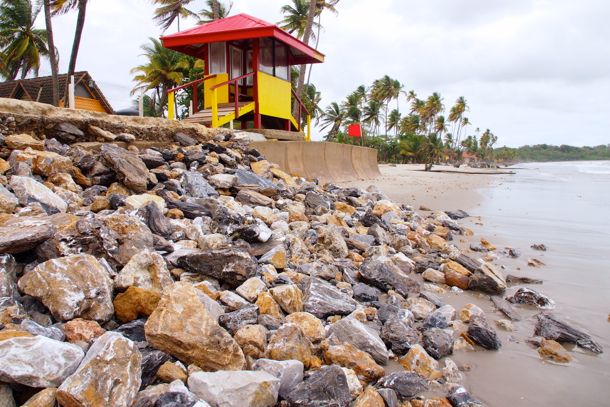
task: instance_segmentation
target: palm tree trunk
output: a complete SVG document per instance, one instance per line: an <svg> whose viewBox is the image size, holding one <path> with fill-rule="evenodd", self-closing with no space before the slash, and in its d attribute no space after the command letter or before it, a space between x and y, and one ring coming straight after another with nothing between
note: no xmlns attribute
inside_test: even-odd
<svg viewBox="0 0 610 407"><path fill-rule="evenodd" d="M212 5L213 19L216 20L220 19L220 8L219 4L217 0L212 0Z"/></svg>
<svg viewBox="0 0 610 407"><path fill-rule="evenodd" d="M87 0L79 0L78 7L78 13L75 33L69 66L68 73L64 95L64 106L67 106L67 101L70 79L75 73L76 65L82 34L84 27L86 15Z"/></svg>
<svg viewBox="0 0 610 407"><path fill-rule="evenodd" d="M317 50L319 46L320 37L321 31L321 17L322 11L321 9L318 15L318 23L316 41L315 49ZM313 68L313 64L311 64L309 68L308 76L307 78L307 82L305 82L309 85L310 83L312 70Z"/></svg>
<svg viewBox="0 0 610 407"><path fill-rule="evenodd" d="M52 100L53 106L58 106L59 100L58 91L59 93L58 70L58 61L55 48L51 14L50 5L50 0L44 0L44 7L45 21L47 33L49 53L52 77Z"/></svg>
<svg viewBox="0 0 610 407"><path fill-rule="evenodd" d="M304 33L303 42L308 45L312 34L313 24L316 12L317 6L317 0L310 0L307 22L306 28ZM297 95L302 98L304 87L305 81L306 65L301 65L299 75L297 87Z"/></svg>

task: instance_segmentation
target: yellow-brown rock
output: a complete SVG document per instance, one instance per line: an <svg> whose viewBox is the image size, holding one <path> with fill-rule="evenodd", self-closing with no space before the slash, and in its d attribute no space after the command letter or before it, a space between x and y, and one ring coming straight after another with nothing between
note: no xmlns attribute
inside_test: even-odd
<svg viewBox="0 0 610 407"><path fill-rule="evenodd" d="M264 357L267 343L267 329L261 325L246 325L238 330L235 334L234 338L242 349L245 355L258 359Z"/></svg>
<svg viewBox="0 0 610 407"><path fill-rule="evenodd" d="M10 164L5 160L1 158L0 159L0 174L4 174L6 172L10 169Z"/></svg>
<svg viewBox="0 0 610 407"><path fill-rule="evenodd" d="M421 376L430 380L436 379L442 377L442 373L440 370L438 362L429 355L421 345L417 344L410 348L409 352L398 361L403 366L405 370L417 373Z"/></svg>
<svg viewBox="0 0 610 407"><path fill-rule="evenodd" d="M71 175L67 173L57 173L50 176L47 180L57 186L72 192L79 193L82 189L74 181Z"/></svg>
<svg viewBox="0 0 610 407"><path fill-rule="evenodd" d="M286 322L297 325L309 340L314 343L319 342L325 338L326 332L322 323L318 318L311 314L307 312L296 312L291 314L286 317Z"/></svg>
<svg viewBox="0 0 610 407"><path fill-rule="evenodd" d="M133 286L155 290L161 292L167 287L172 285L173 281L163 257L154 251L145 250L134 255L116 277L114 283L115 288L121 290Z"/></svg>
<svg viewBox="0 0 610 407"><path fill-rule="evenodd" d="M123 185L123 184L116 182L112 184L111 184L106 193L109 196L114 194L121 195L125 195L127 196L131 194L131 193L128 188Z"/></svg>
<svg viewBox="0 0 610 407"><path fill-rule="evenodd" d="M450 260L442 265L441 267L442 271L447 272L445 271L450 270L457 273L468 277L472 275L472 273L467 269L460 264L452 260Z"/></svg>
<svg viewBox="0 0 610 407"><path fill-rule="evenodd" d="M70 172L73 166L70 158L59 154L47 151L34 152L34 157L32 169L35 174L43 175L48 177L54 174Z"/></svg>
<svg viewBox="0 0 610 407"><path fill-rule="evenodd" d="M411 400L411 406L414 407L452 407L452 404L445 398L432 398L428 399L415 399Z"/></svg>
<svg viewBox="0 0 610 407"><path fill-rule="evenodd" d="M181 210L176 208L172 208L167 211L166 216L167 217L171 219L182 219L184 218L184 214Z"/></svg>
<svg viewBox="0 0 610 407"><path fill-rule="evenodd" d="M173 362L167 361L158 368L156 375L158 379L164 382L170 383L176 380L179 380L185 383L188 378L187 372L185 368L179 365L178 362Z"/></svg>
<svg viewBox="0 0 610 407"><path fill-rule="evenodd" d="M351 216L352 215L356 212L356 208L343 202L337 201L339 202L335 202L335 210L345 213Z"/></svg>
<svg viewBox="0 0 610 407"><path fill-rule="evenodd" d="M130 287L123 293L118 294L115 298L113 302L116 317L121 323L126 323L141 317L148 317L156 309L161 297L160 292L155 290L132 286Z"/></svg>
<svg viewBox="0 0 610 407"><path fill-rule="evenodd" d="M486 239L485 238L481 238L480 241L481 245L487 250L490 251L494 251L496 250L496 246L491 243Z"/></svg>
<svg viewBox="0 0 610 407"><path fill-rule="evenodd" d="M5 143L10 149L21 150L28 148L28 147L35 150L40 150L40 151L44 149L44 141L33 138L31 135L25 134L13 134L6 137L4 141Z"/></svg>
<svg viewBox="0 0 610 407"><path fill-rule="evenodd" d="M360 379L367 381L374 381L384 375L384 369L374 361L372 357L365 352L360 350L350 343L345 343L338 345L331 345L325 346L324 353L324 359L327 364L336 364L354 370Z"/></svg>
<svg viewBox="0 0 610 407"><path fill-rule="evenodd" d="M278 168L274 167L270 169L271 173L276 177L283 180L288 186L295 186L296 184L293 177Z"/></svg>
<svg viewBox="0 0 610 407"><path fill-rule="evenodd" d="M278 360L300 360L307 368L316 368L321 366L321 360L315 356L311 343L299 328L295 325L285 324L274 333L269 342L266 353L267 358Z"/></svg>
<svg viewBox="0 0 610 407"><path fill-rule="evenodd" d="M569 363L572 359L572 358L568 351L559 343L553 340L544 339L541 344L538 350L539 353L542 358L547 358L559 363Z"/></svg>
<svg viewBox="0 0 610 407"><path fill-rule="evenodd" d="M400 211L400 207L394 203L388 200L381 200L377 202L373 208L373 214L380 217L383 215L388 212L394 212L399 213Z"/></svg>
<svg viewBox="0 0 610 407"><path fill-rule="evenodd" d="M250 165L253 172L258 175L265 175L271 168L271 164L266 160L262 160L260 161L256 161L251 163Z"/></svg>
<svg viewBox="0 0 610 407"><path fill-rule="evenodd" d="M273 297L269 292L266 291L259 294L255 305L259 307L259 314L267 314L279 319L283 317L280 307Z"/></svg>
<svg viewBox="0 0 610 407"><path fill-rule="evenodd" d="M282 246L277 246L261 257L260 262L270 264L274 266L277 269L283 270L287 265L287 256L285 248Z"/></svg>
<svg viewBox="0 0 610 407"><path fill-rule="evenodd" d="M376 391L374 387L368 386L361 395L357 398L352 407L385 407L386 404L380 394Z"/></svg>
<svg viewBox="0 0 610 407"><path fill-rule="evenodd" d="M96 196L90 206L90 210L95 213L108 209L110 206L110 202L108 198L104 196Z"/></svg>
<svg viewBox="0 0 610 407"><path fill-rule="evenodd" d="M0 331L0 341L1 341L17 337L31 337L34 336L30 333L26 331L7 329Z"/></svg>
<svg viewBox="0 0 610 407"><path fill-rule="evenodd" d="M446 240L439 236L435 234L429 234L426 239L427 243L432 249L439 250L443 250L446 248L447 244Z"/></svg>
<svg viewBox="0 0 610 407"><path fill-rule="evenodd" d="M207 371L226 370L241 370L245 364L244 354L237 343L226 330L222 328L210 314L200 299L197 291L191 284L179 282L165 291L157 307L148 319L145 325L145 332L146 338L150 345L171 355L188 364L194 364Z"/></svg>
<svg viewBox="0 0 610 407"><path fill-rule="evenodd" d="M481 308L474 304L469 303L464 306L459 312L459 317L461 321L466 322L470 322L471 318L479 316L484 316L484 312Z"/></svg>
<svg viewBox="0 0 610 407"><path fill-rule="evenodd" d="M469 279L468 277L450 270L445 272L445 284L457 287L463 290L467 290L469 286Z"/></svg>
<svg viewBox="0 0 610 407"><path fill-rule="evenodd" d="M26 403L21 406L23 407L54 407L56 404L56 396L57 388L46 388L37 393L29 399Z"/></svg>
<svg viewBox="0 0 610 407"><path fill-rule="evenodd" d="M104 334L105 330L95 321L77 318L67 322L63 326L63 331L67 341L72 343L81 342L89 343L98 337Z"/></svg>
<svg viewBox="0 0 610 407"><path fill-rule="evenodd" d="M274 287L269 290L275 301L276 301L285 313L290 314L303 311L303 294L297 285L292 284L287 285L282 285Z"/></svg>

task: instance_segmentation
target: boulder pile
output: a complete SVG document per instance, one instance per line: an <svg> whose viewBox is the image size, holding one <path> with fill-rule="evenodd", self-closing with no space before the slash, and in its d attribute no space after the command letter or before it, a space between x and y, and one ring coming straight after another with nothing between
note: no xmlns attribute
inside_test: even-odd
<svg viewBox="0 0 610 407"><path fill-rule="evenodd" d="M394 204L372 186L367 190L323 185L286 174L232 134L221 134L203 143L183 134L176 134L174 146L140 148L103 144L91 149L23 134L9 134L0 139L0 378L0 397L27 406L172 406L472 406L480 405L460 383L463 374L449 356L457 349L476 346L494 350L502 346L497 333L478 306L468 306L458 312L439 298L444 291L474 289L491 294L503 294L507 283L494 265L465 256L452 242L452 237L465 232L458 222L443 212L424 218L408 206ZM567 328L552 318L553 329L540 328L540 336L550 330L554 340L566 339L595 348L590 339L572 331L571 336L557 334Z"/></svg>

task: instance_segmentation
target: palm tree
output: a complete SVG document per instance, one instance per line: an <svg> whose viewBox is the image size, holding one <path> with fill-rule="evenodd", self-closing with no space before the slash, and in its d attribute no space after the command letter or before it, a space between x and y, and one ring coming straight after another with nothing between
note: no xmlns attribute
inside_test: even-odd
<svg viewBox="0 0 610 407"><path fill-rule="evenodd" d="M166 31L176 20L178 25L177 29L180 31L180 17L187 18L187 17L197 15L186 7L194 0L152 0L159 6L155 9L154 18L161 27L163 31Z"/></svg>
<svg viewBox="0 0 610 407"><path fill-rule="evenodd" d="M381 114L382 102L378 100L374 99L369 99L368 104L364 107L363 116L363 122L370 126L372 133L378 134L381 121Z"/></svg>
<svg viewBox="0 0 610 407"><path fill-rule="evenodd" d="M387 128L388 131L394 129L395 131L395 135L398 135L397 134L401 119L401 115L398 109L394 109L389 115L388 117Z"/></svg>
<svg viewBox="0 0 610 407"><path fill-rule="evenodd" d="M321 102L321 92L319 92L313 84L305 84L304 92L302 101L309 112L312 119L316 119L316 125L319 121L321 116L325 112L318 106ZM301 119L306 120L306 116Z"/></svg>
<svg viewBox="0 0 610 407"><path fill-rule="evenodd" d="M204 8L199 14L200 21L199 22L200 24L207 23L214 21L218 19L222 19L228 17L230 13L233 6L233 2L229 2L228 6L223 3L216 0L206 0L207 8Z"/></svg>
<svg viewBox="0 0 610 407"><path fill-rule="evenodd" d="M47 46L47 31L34 28L35 21L41 10L40 5L34 6L30 0L13 0L11 1L3 1L0 5L0 44L2 55L3 69L8 79L15 79L21 71L21 78L25 78L31 71L37 76L40 66L41 56L48 56L49 52Z"/></svg>
<svg viewBox="0 0 610 407"><path fill-rule="evenodd" d="M137 83L132 91L132 95L139 92L145 92L151 90L155 90L154 97L156 103L158 112L162 112L167 103L168 94L168 90L180 83L183 79L185 69L189 69L189 63L183 55L177 52L163 47L160 41L154 38L150 38L151 43L142 46L143 54L148 60L146 64L134 68L130 71L135 74L134 79Z"/></svg>
<svg viewBox="0 0 610 407"><path fill-rule="evenodd" d="M332 141L341 128L347 116L345 110L340 107L338 103L332 102L326 109L322 117L322 125L321 130L325 130L326 128L331 127L326 137L325 136L326 141Z"/></svg>
<svg viewBox="0 0 610 407"><path fill-rule="evenodd" d="M78 54L86 17L86 11L88 3L88 0L51 0L50 6L54 15L60 15L76 9L78 12L74 38L71 53L68 70L68 73L64 95L64 99L67 98L70 80L69 80L75 73ZM64 100L64 106L67 104Z"/></svg>
<svg viewBox="0 0 610 407"><path fill-rule="evenodd" d="M304 40L307 29L309 13L311 2L308 0L292 0L293 4L291 5L286 5L282 6L281 11L285 18L278 23L281 28L286 31L297 36L298 39ZM317 39L312 30L309 37L313 39ZM318 23L314 22L312 23L315 28L319 28Z"/></svg>
<svg viewBox="0 0 610 407"><path fill-rule="evenodd" d="M464 113L468 110L468 106L466 101L464 97L460 96L450 110L450 113L447 120L453 123L453 131L456 135L455 142L455 147L459 146L460 140L460 136L462 124L462 120Z"/></svg>

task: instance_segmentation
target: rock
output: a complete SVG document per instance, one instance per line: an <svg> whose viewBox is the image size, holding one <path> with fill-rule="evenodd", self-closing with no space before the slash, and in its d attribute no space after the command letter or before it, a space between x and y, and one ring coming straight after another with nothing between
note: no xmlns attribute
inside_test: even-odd
<svg viewBox="0 0 610 407"><path fill-rule="evenodd" d="M58 327L52 326L47 327L43 326L32 320L26 319L21 322L20 328L34 335L39 335L43 336L60 341L64 341L65 337L62 331Z"/></svg>
<svg viewBox="0 0 610 407"><path fill-rule="evenodd" d="M307 367L312 368L319 367L321 363L319 359L315 356L311 342L296 325L285 324L280 327L271 337L269 341L266 353L267 358L275 360L299 360Z"/></svg>
<svg viewBox="0 0 610 407"><path fill-rule="evenodd" d="M527 288L523 287L518 289L516 293L512 296L505 299L514 304L522 304L531 305L541 309L553 309L555 306L555 302L548 297L534 290Z"/></svg>
<svg viewBox="0 0 610 407"><path fill-rule="evenodd" d="M537 315L537 323L535 329L535 335L541 336L548 340L552 340L560 342L574 343L580 347L591 351L598 354L604 353L601 346L592 340L591 336L569 325L565 322L560 320L552 314L543 314Z"/></svg>
<svg viewBox="0 0 610 407"><path fill-rule="evenodd" d="M363 281L368 284L386 291L392 289L396 290L401 295L406 296L410 293L419 291L420 287L419 283L411 277L405 274L394 264L390 258L383 256L366 259L360 269L360 275Z"/></svg>
<svg viewBox="0 0 610 407"><path fill-rule="evenodd" d="M218 298L222 304L226 305L229 311L236 311L247 307L252 305L249 303L240 296L231 291L225 290L219 293Z"/></svg>
<svg viewBox="0 0 610 407"><path fill-rule="evenodd" d="M422 278L423 276L424 280L432 282L438 284L444 284L445 282L445 274L441 271L429 268L422 273Z"/></svg>
<svg viewBox="0 0 610 407"><path fill-rule="evenodd" d="M285 313L290 314L303 311L303 295L300 289L295 285L292 284L288 285L282 285L274 287L269 290L274 299L280 306Z"/></svg>
<svg viewBox="0 0 610 407"><path fill-rule="evenodd" d="M519 314L509 302L500 297L495 296L490 297L496 308L513 321L518 321L522 318Z"/></svg>
<svg viewBox="0 0 610 407"><path fill-rule="evenodd" d="M34 150L44 150L44 141L38 140L27 134L12 134L5 137L4 142L8 148L14 150L23 150L29 147Z"/></svg>
<svg viewBox="0 0 610 407"><path fill-rule="evenodd" d="M242 189L238 193L235 199L239 202L249 205L254 206L273 206L274 200L258 192L251 190Z"/></svg>
<svg viewBox="0 0 610 407"><path fill-rule="evenodd" d="M452 331L438 328L431 328L423 332L423 346L427 353L437 360L449 355L453 353L453 344L454 340Z"/></svg>
<svg viewBox="0 0 610 407"><path fill-rule="evenodd" d="M40 391L30 398L22 407L55 407L56 403L56 398L57 388L47 388Z"/></svg>
<svg viewBox="0 0 610 407"><path fill-rule="evenodd" d="M104 322L109 320L115 312L111 301L112 289L112 282L105 267L100 264L95 257L87 254L78 254L44 262L23 276L18 283L20 290L40 300L49 310L57 320L66 321L79 317Z"/></svg>
<svg viewBox="0 0 610 407"><path fill-rule="evenodd" d="M445 365L442 370L443 376L447 382L452 383L458 383L463 382L464 376L459 369L455 362L449 358L444 359Z"/></svg>
<svg viewBox="0 0 610 407"><path fill-rule="evenodd" d="M486 349L491 350L498 350L501 346L500 340L495 330L491 327L489 325L485 317L473 317L470 322L467 333L468 337L477 344Z"/></svg>
<svg viewBox="0 0 610 407"><path fill-rule="evenodd" d="M76 370L85 354L80 347L51 339L43 336L21 336L0 340L0 381L7 383L17 383L36 388L57 387L70 375Z"/></svg>
<svg viewBox="0 0 610 407"><path fill-rule="evenodd" d="M103 239L106 252L112 259L121 265L126 265L133 256L147 250L152 250L154 245L154 238L150 230L138 217L116 212L108 216L105 216L101 219L103 223L100 239Z"/></svg>
<svg viewBox="0 0 610 407"><path fill-rule="evenodd" d="M356 398L362 391L362 385L359 380L357 375L353 370L348 368L342 367L342 369L346 377L349 390L352 398Z"/></svg>
<svg viewBox="0 0 610 407"><path fill-rule="evenodd" d="M369 386L364 391L354 402L353 407L385 407L386 405L383 398L374 388Z"/></svg>
<svg viewBox="0 0 610 407"><path fill-rule="evenodd" d="M140 364L142 357L135 344L130 340L115 332L107 332L95 341L75 373L66 379L57 390L57 400L64 407L102 405L122 406L126 407L131 406L141 385L141 371Z"/></svg>
<svg viewBox="0 0 610 407"><path fill-rule="evenodd" d="M313 315L307 312L298 312L290 314L286 318L286 322L297 325L309 340L313 343L319 342L325 338L326 332L321 321Z"/></svg>
<svg viewBox="0 0 610 407"><path fill-rule="evenodd" d="M424 322L424 327L427 328L432 327L439 328L443 329L448 327L455 318L456 314L455 310L452 305L447 304L437 309L431 313L427 316Z"/></svg>
<svg viewBox="0 0 610 407"><path fill-rule="evenodd" d="M237 287L255 274L256 270L256 263L246 251L242 251L236 248L229 248L225 249L210 250L203 252L196 252L180 257L178 261L179 266L191 272L198 273L215 278L220 281L227 284L233 288Z"/></svg>
<svg viewBox="0 0 610 407"><path fill-rule="evenodd" d="M439 368L438 362L431 357L421 345L417 344L412 346L408 353L403 357L399 361L405 370L416 373L429 380L437 379L443 376Z"/></svg>
<svg viewBox="0 0 610 407"><path fill-rule="evenodd" d="M163 382L170 383L176 380L179 380L183 382L186 382L188 378L187 372L183 365L179 362L171 362L167 361L161 365L156 374L157 378Z"/></svg>
<svg viewBox="0 0 610 407"><path fill-rule="evenodd" d="M543 284L543 280L531 278L529 277L523 277L511 275L510 274L506 276L506 278L507 284L512 285L534 284Z"/></svg>
<svg viewBox="0 0 610 407"><path fill-rule="evenodd" d="M493 294L501 294L506 290L507 286L506 282L500 271L495 268L494 266L489 263L482 263L480 267L476 271L470 278L469 289L474 289Z"/></svg>
<svg viewBox="0 0 610 407"><path fill-rule="evenodd" d="M394 390L401 400L408 400L427 390L428 386L426 380L422 377L415 373L409 372L395 372L381 378L378 383L378 386Z"/></svg>
<svg viewBox="0 0 610 407"><path fill-rule="evenodd" d="M466 218L470 216L468 213L462 210L457 210L455 211L444 211L450 218L454 220L458 220Z"/></svg>
<svg viewBox="0 0 610 407"><path fill-rule="evenodd" d="M259 294L265 290L266 286L264 282L259 278L257 277L251 277L238 287L234 290L245 299L249 301L249 302L253 302L257 300Z"/></svg>
<svg viewBox="0 0 610 407"><path fill-rule="evenodd" d="M395 391L389 388L378 388L377 391L382 397L385 403L385 407L400 407L400 403L401 404Z"/></svg>
<svg viewBox="0 0 610 407"><path fill-rule="evenodd" d="M136 399L132 405L134 407L210 407L210 405L196 396L187 389L183 382L179 381L174 381L169 384L164 383L148 387L138 393Z"/></svg>
<svg viewBox="0 0 610 407"><path fill-rule="evenodd" d="M482 403L472 397L464 387L458 385L454 385L450 390L447 398L450 402L452 406L457 407L481 407L484 405Z"/></svg>
<svg viewBox="0 0 610 407"><path fill-rule="evenodd" d="M330 226L322 229L320 237L320 241L325 248L328 249L332 256L336 258L345 258L349 254L349 250L339 228L334 226Z"/></svg>
<svg viewBox="0 0 610 407"><path fill-rule="evenodd" d="M179 132L173 135L173 137L175 142L176 142L182 146L186 147L191 146L198 144L197 140L194 138L184 133L180 132Z"/></svg>
<svg viewBox="0 0 610 407"><path fill-rule="evenodd" d="M252 325L257 323L258 313L257 314L258 308L254 305L247 305L249 306L240 309L236 311L227 313L220 315L218 321L221 326L226 329L229 333L234 334L238 330L244 326L248 325Z"/></svg>
<svg viewBox="0 0 610 407"><path fill-rule="evenodd" d="M386 344L390 347L395 354L400 355L404 355L416 344L421 343L422 337L420 333L397 315L395 315L386 321L381 330L381 337Z"/></svg>
<svg viewBox="0 0 610 407"><path fill-rule="evenodd" d="M142 208L147 205L152 203L157 206L160 211L164 211L166 207L165 201L162 197L148 193L137 195L132 195L128 196L125 200L125 206L129 209L133 210Z"/></svg>
<svg viewBox="0 0 610 407"><path fill-rule="evenodd" d="M141 363L141 389L150 385L156 380L156 374L161 365L170 359L170 355L161 351L152 348L148 346L142 348L141 346L147 343L139 343L140 350L142 358Z"/></svg>
<svg viewBox="0 0 610 407"><path fill-rule="evenodd" d="M206 180L201 173L193 171L188 171L184 173L183 184L186 194L191 197L196 198L204 198L218 196L217 192Z"/></svg>
<svg viewBox="0 0 610 407"><path fill-rule="evenodd" d="M145 325L146 340L155 348L168 353L186 363L195 364L204 370L237 370L242 369L245 363L243 352L235 341L213 318L200 300L196 289L187 283L176 283L165 291L156 309L151 315Z"/></svg>
<svg viewBox="0 0 610 407"><path fill-rule="evenodd" d="M331 406L342 407L349 407L350 403L352 399L345 374L339 366L332 365L330 366L324 366L319 370L314 372L304 381L297 385L286 395L285 399L290 406L309 407Z"/></svg>
<svg viewBox="0 0 610 407"><path fill-rule="evenodd" d="M19 201L15 195L7 189L4 186L0 185L0 212L11 213L13 212L19 203Z"/></svg>
<svg viewBox="0 0 610 407"><path fill-rule="evenodd" d="M331 201L328 197L311 191L306 194L304 202L306 206L312 209L317 209L315 208L321 207L330 210L332 205Z"/></svg>
<svg viewBox="0 0 610 407"><path fill-rule="evenodd" d="M543 244L532 244L530 247L535 250L540 251L547 251L547 247Z"/></svg>
<svg viewBox="0 0 610 407"><path fill-rule="evenodd" d="M210 184L217 188L224 189L228 189L234 186L237 182L237 178L235 175L227 174L216 174L209 177L208 180Z"/></svg>
<svg viewBox="0 0 610 407"><path fill-rule="evenodd" d="M380 292L377 288L375 288L363 283L358 283L353 286L353 290L354 294L353 296L357 301L364 302L369 302L378 301Z"/></svg>
<svg viewBox="0 0 610 407"><path fill-rule="evenodd" d="M479 317L484 316L484 311L479 307L474 304L469 303L464 306L459 312L459 317L462 322L468 323L474 317Z"/></svg>
<svg viewBox="0 0 610 407"><path fill-rule="evenodd" d="M419 320L427 318L428 315L436 309L436 306L431 302L424 298L420 297L412 297L407 300L410 312L411 311L416 319Z"/></svg>
<svg viewBox="0 0 610 407"><path fill-rule="evenodd" d="M538 352L542 358L547 358L559 363L569 363L572 359L568 351L559 343L553 340L543 339L541 345L538 350Z"/></svg>
<svg viewBox="0 0 610 407"><path fill-rule="evenodd" d="M56 233L56 229L52 224L45 222L27 222L22 221L12 225L0 227L0 253L16 254L26 252L34 249L42 243L49 239Z"/></svg>
<svg viewBox="0 0 610 407"><path fill-rule="evenodd" d="M387 364L389 355L386 347L376 331L358 320L353 316L348 316L332 324L328 330L328 335L335 335L338 341L350 343L359 349L366 352L373 357L376 362L383 365Z"/></svg>
<svg viewBox="0 0 610 407"><path fill-rule="evenodd" d="M84 141L84 132L74 125L68 122L60 122L53 127L52 132L52 136L61 142L66 144L70 144L79 141Z"/></svg>
<svg viewBox="0 0 610 407"><path fill-rule="evenodd" d="M455 287L459 288L463 290L468 290L470 282L470 277L458 273L452 270L445 270L444 275L445 283L451 287Z"/></svg>
<svg viewBox="0 0 610 407"><path fill-rule="evenodd" d="M253 366L253 370L258 371L263 371L280 380L279 396L284 399L291 390L303 381L304 373L304 367L303 363L297 360L291 360L277 361L270 359L258 359Z"/></svg>
<svg viewBox="0 0 610 407"><path fill-rule="evenodd" d="M116 318L123 323L132 321L140 317L147 317L152 314L160 300L161 296L159 292L151 289L137 287L135 286L131 286L123 293L118 294L115 298L113 302Z"/></svg>
<svg viewBox="0 0 610 407"><path fill-rule="evenodd" d="M277 319L281 320L283 317L281 310L279 306L270 293L265 291L260 294L255 304L259 308L259 312L262 316L262 314L269 315Z"/></svg>
<svg viewBox="0 0 610 407"><path fill-rule="evenodd" d="M114 287L119 290L124 290L132 286L151 290L162 291L173 284L173 280L170 274L165 261L162 256L155 252L147 250L142 251L142 252L135 254L123 268L114 280Z"/></svg>
<svg viewBox="0 0 610 407"><path fill-rule="evenodd" d="M144 162L135 154L129 151L111 144L104 144L101 149L101 153L103 157L116 174L118 179L126 186L137 193L142 193L146 192L150 173Z"/></svg>
<svg viewBox="0 0 610 407"><path fill-rule="evenodd" d="M13 175L10 180L10 184L11 188L18 199L21 205L26 206L31 203L39 203L47 213L52 214L63 212L66 212L68 205L66 202L51 190L44 185L29 177Z"/></svg>
<svg viewBox="0 0 610 407"><path fill-rule="evenodd" d="M285 269L287 265L287 256L285 248L282 246L276 246L262 256L259 261L260 263L269 264L273 265L276 269L281 270Z"/></svg>
<svg viewBox="0 0 610 407"><path fill-rule="evenodd" d="M367 353L360 350L350 343L345 343L337 345L329 345L324 348L324 359L327 364L334 364L354 370L357 375L367 382L376 380L384 375L384 369L376 363Z"/></svg>
<svg viewBox="0 0 610 407"><path fill-rule="evenodd" d="M496 325L500 328L506 331L513 331L513 325L511 321L507 319L500 319L495 321Z"/></svg>
<svg viewBox="0 0 610 407"><path fill-rule="evenodd" d="M256 359L263 358L265 354L267 345L267 329L261 325L256 324L252 325L246 325L240 328L235 332L234 337L235 340L242 349L245 355Z"/></svg>
<svg viewBox="0 0 610 407"><path fill-rule="evenodd" d="M220 371L211 373L205 372L198 372L191 374L188 380L188 385L191 391L202 399L215 406L238 407L246 406L257 407L273 407L277 401L280 384L280 380L266 372L262 371Z"/></svg>
<svg viewBox="0 0 610 407"><path fill-rule="evenodd" d="M79 318L77 318L63 324L63 332L67 341L71 343L77 343L79 342L90 343L95 339L105 333L105 331L96 321L86 320Z"/></svg>
<svg viewBox="0 0 610 407"><path fill-rule="evenodd" d="M305 291L304 306L304 310L319 318L325 318L331 315L346 315L354 311L358 304L357 302L331 284L324 281L318 278L311 278L310 282Z"/></svg>

